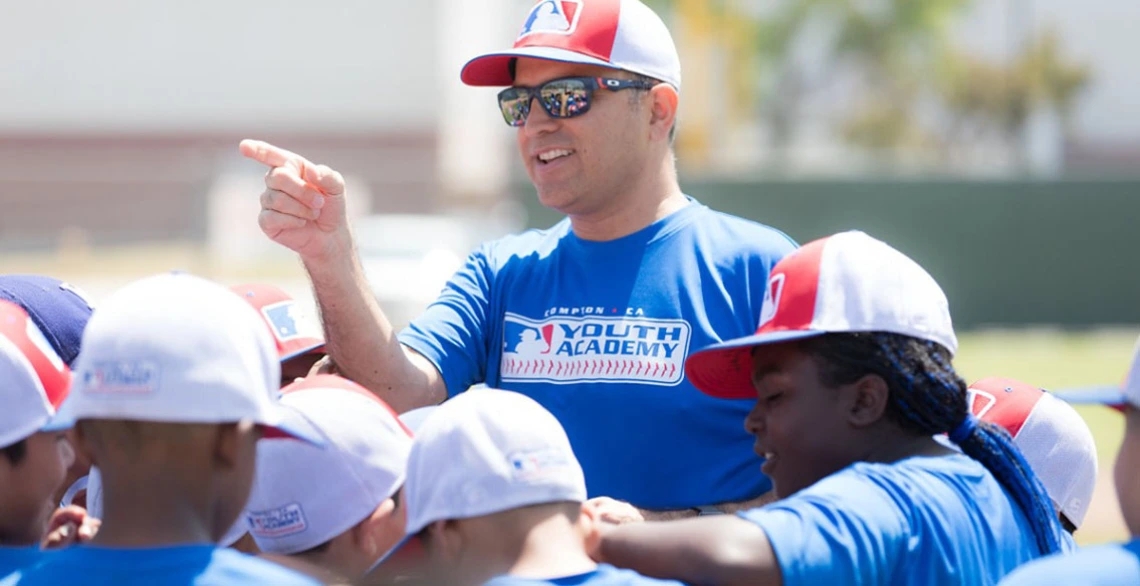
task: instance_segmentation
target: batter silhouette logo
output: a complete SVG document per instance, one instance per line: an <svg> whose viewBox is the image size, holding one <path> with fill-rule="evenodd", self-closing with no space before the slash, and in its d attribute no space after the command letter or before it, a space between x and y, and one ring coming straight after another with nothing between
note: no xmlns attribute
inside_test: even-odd
<svg viewBox="0 0 1140 586"><path fill-rule="evenodd" d="M544 382L559 384L571 384L585 382L632 382L673 386L683 381L683 366L691 338L691 326L685 320L611 316L553 316L537 320L508 312L504 317L503 346L500 372L503 381Z"/></svg>
<svg viewBox="0 0 1140 586"><path fill-rule="evenodd" d="M577 26L581 11L581 0L543 0L535 5L531 10L518 36L519 40L531 34L555 34L568 35L573 33Z"/></svg>
<svg viewBox="0 0 1140 586"><path fill-rule="evenodd" d="M765 296L762 302L761 316L758 324L758 328L763 326L775 318L782 295L785 279L785 275L781 273L772 276L765 292Z"/></svg>
<svg viewBox="0 0 1140 586"><path fill-rule="evenodd" d="M967 388L967 403L970 407L970 411L978 418L982 418L993 408L996 403L996 398L991 393L984 391L971 388Z"/></svg>

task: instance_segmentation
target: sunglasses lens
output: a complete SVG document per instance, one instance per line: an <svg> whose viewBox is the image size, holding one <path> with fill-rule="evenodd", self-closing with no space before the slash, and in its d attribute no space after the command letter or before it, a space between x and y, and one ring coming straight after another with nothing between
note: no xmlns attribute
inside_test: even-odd
<svg viewBox="0 0 1140 586"><path fill-rule="evenodd" d="M527 90L520 88L508 88L499 93L498 97L501 110L505 121L511 126L515 127L523 125L525 122L530 109L531 95Z"/></svg>
<svg viewBox="0 0 1140 586"><path fill-rule="evenodd" d="M544 108L550 116L557 118L570 118L584 113L589 109L590 88L580 79L564 79L550 82L542 86L539 91L539 98L543 103Z"/></svg>

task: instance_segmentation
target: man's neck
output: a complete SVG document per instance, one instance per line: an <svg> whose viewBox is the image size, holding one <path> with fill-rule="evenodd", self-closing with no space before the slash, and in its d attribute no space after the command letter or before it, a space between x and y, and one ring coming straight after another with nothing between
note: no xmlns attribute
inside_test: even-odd
<svg viewBox="0 0 1140 586"><path fill-rule="evenodd" d="M659 170L636 182L624 193L613 194L608 200L612 204L590 214L570 215L571 225L575 235L584 240L604 242L614 240L637 232L681 209L689 203L678 183L675 171L671 164L662 166Z"/></svg>

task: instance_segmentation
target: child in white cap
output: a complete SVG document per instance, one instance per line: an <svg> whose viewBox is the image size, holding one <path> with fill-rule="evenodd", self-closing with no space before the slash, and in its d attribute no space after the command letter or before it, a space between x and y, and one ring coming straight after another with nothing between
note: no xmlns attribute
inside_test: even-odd
<svg viewBox="0 0 1140 586"><path fill-rule="evenodd" d="M438 406L420 425L412 445L401 506L407 506L407 535L419 537L431 565L428 582L458 586L485 584L496 586L678 584L654 580L592 561L587 554L584 541L593 521L581 506L587 495L583 472L558 421L535 401L521 394L493 389L470 390Z"/></svg>
<svg viewBox="0 0 1140 586"><path fill-rule="evenodd" d="M249 584L308 585L317 581L277 565L214 546L238 515L248 497L254 473L257 440L264 436L291 436L320 444L320 440L300 419L276 402L280 368L274 345L257 313L225 287L185 274L166 274L137 281L114 294L94 313L85 331L70 393L50 427L56 429L74 427L78 445L101 470L103 487L103 524L91 543L44 555L36 566L26 569L13 583L22 585L59 584L81 577L84 584Z"/></svg>
<svg viewBox="0 0 1140 586"><path fill-rule="evenodd" d="M412 436L387 405L359 385L334 375L316 375L283 388L281 403L298 411L321 433L326 444L323 449L294 442L264 442L258 446L258 463L255 484L245 511L246 526L260 550L278 560L283 556L320 568L329 576L353 580L360 578L403 538L405 517L396 506L396 493L403 484Z"/></svg>

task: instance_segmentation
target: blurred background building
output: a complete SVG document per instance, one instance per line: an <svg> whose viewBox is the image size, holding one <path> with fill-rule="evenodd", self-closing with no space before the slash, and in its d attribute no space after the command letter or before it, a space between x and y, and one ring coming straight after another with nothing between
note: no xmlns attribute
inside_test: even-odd
<svg viewBox="0 0 1140 586"><path fill-rule="evenodd" d="M684 78L677 150L684 188L710 206L780 227L801 242L842 229L860 228L893 243L926 265L945 287L963 339L958 364L967 376L1007 375L1049 387L1119 382L1140 322L1140 277L1131 254L1140 249L1140 115L1140 69L1135 66L1140 3L1107 0L647 0L668 22L680 47ZM246 137L265 139L340 170L349 181L351 206L371 282L395 321L403 324L423 307L477 242L503 233L552 224L559 216L538 205L493 101L496 90L463 87L457 71L474 53L511 44L529 0L206 0L164 3L147 0L0 2L0 272L42 272L72 280L97 299L129 279L178 267L226 282L270 280L310 303L309 287L295 258L263 237L255 224L263 169L238 155L237 142ZM1122 530L1107 480L1085 542L1117 537ZM1099 437L1107 479L1121 424L1112 414L1083 410Z"/></svg>

